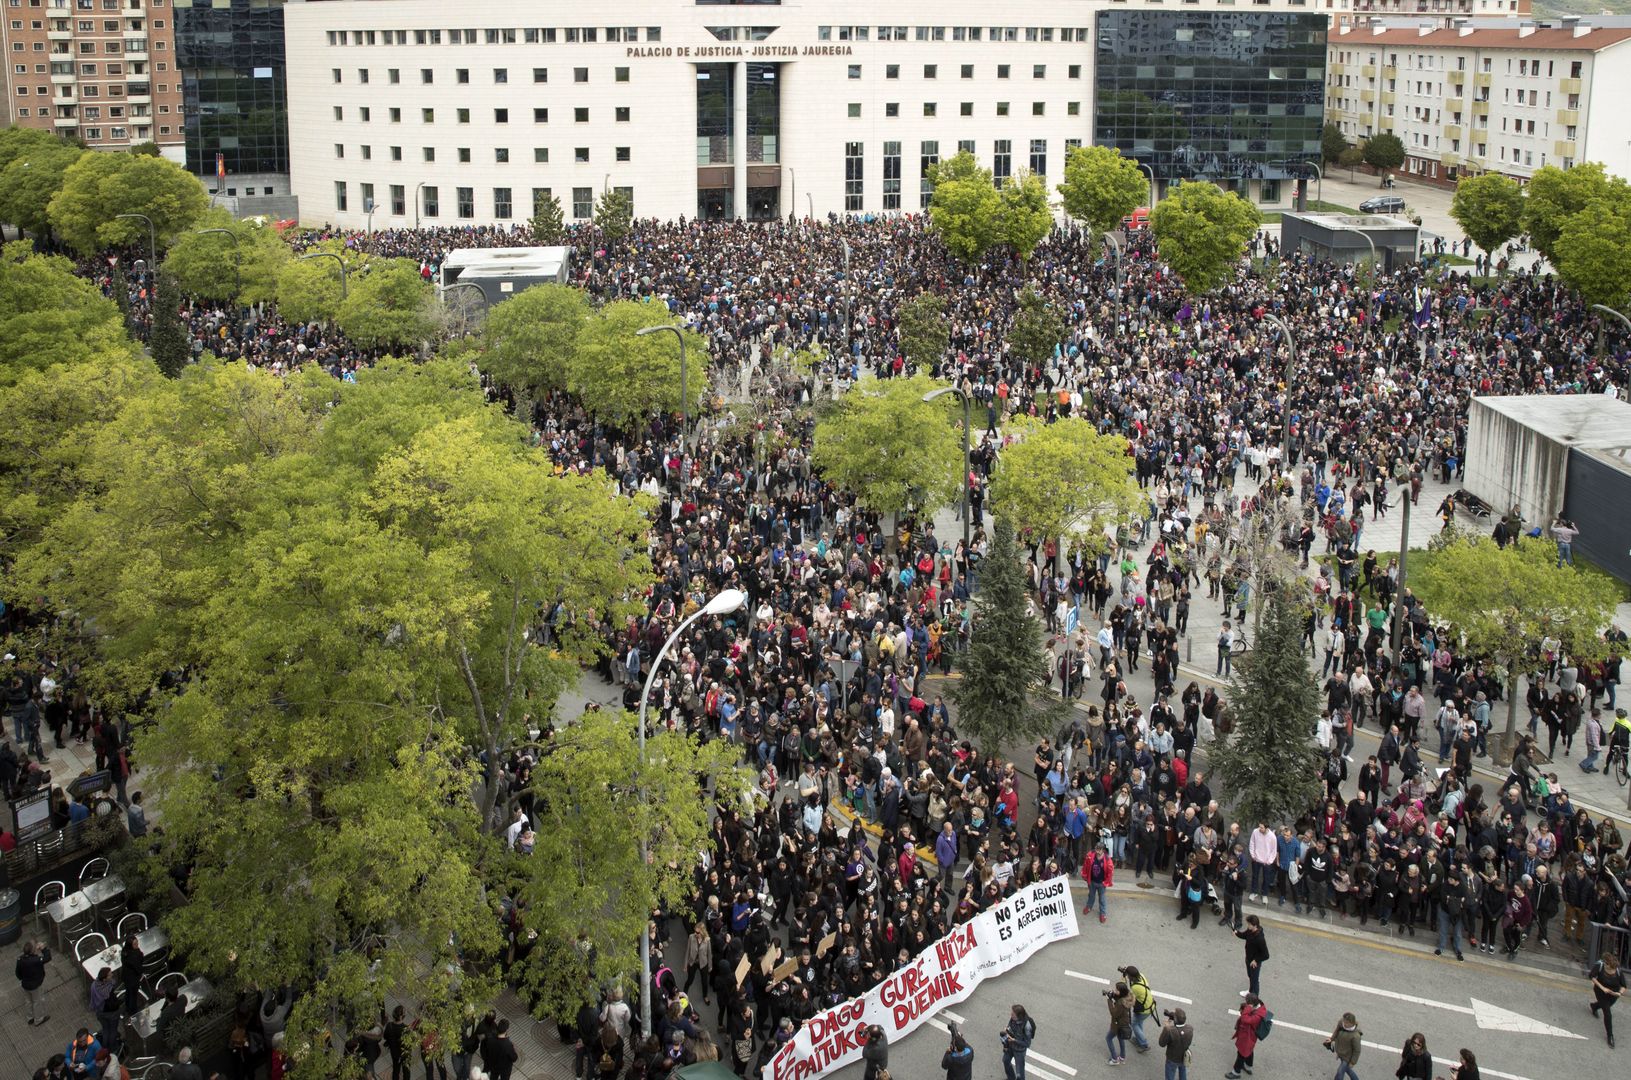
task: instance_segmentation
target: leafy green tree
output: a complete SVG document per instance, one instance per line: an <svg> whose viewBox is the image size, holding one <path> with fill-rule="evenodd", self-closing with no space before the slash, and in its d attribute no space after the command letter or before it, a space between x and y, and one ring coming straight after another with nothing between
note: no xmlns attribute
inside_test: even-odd
<svg viewBox="0 0 1631 1080"><path fill-rule="evenodd" d="M549 192L541 192L535 201L534 214L531 220L531 229L534 243L540 245L558 245L564 242L566 235L566 229L563 209L560 199Z"/></svg>
<svg viewBox="0 0 1631 1080"><path fill-rule="evenodd" d="M977 261L998 241L997 226L1003 200L994 185L990 170L982 168L971 153L961 150L958 154L931 167L930 178L934 186L929 208L930 225L954 255L967 262Z"/></svg>
<svg viewBox="0 0 1631 1080"><path fill-rule="evenodd" d="M1361 148L1350 146L1342 151L1337 160L1338 164L1349 169L1350 173L1350 182L1353 178L1353 171L1357 165L1364 161L1364 152Z"/></svg>
<svg viewBox="0 0 1631 1080"><path fill-rule="evenodd" d="M1213 775L1226 796L1234 800L1236 820L1276 826L1296 819L1319 797L1321 754L1313 738L1322 700L1301 648L1306 611L1287 591L1278 591L1268 598L1252 649L1237 662L1228 692L1228 715L1233 722L1230 734L1217 733L1208 750Z"/></svg>
<svg viewBox="0 0 1631 1080"><path fill-rule="evenodd" d="M1096 233L1103 233L1117 228L1124 217L1145 204L1149 194L1146 178L1135 160L1124 158L1116 148L1096 145L1071 148L1067 151L1064 180L1058 187L1066 213Z"/></svg>
<svg viewBox="0 0 1631 1080"><path fill-rule="evenodd" d="M152 322L149 345L154 361L162 373L171 378L177 378L192 360L190 337L179 310L181 292L174 281L168 274L161 272L155 279L152 304Z"/></svg>
<svg viewBox="0 0 1631 1080"><path fill-rule="evenodd" d="M924 291L901 305L898 311L898 335L901 351L908 361L920 369L927 370L943 357L949 344L950 332L944 299L936 293Z"/></svg>
<svg viewBox="0 0 1631 1080"><path fill-rule="evenodd" d="M1059 308L1031 287L1027 287L1020 295L1016 312L1007 337L1011 353L1021 360L1030 363L1041 363L1051 356L1066 332L1066 320Z"/></svg>
<svg viewBox="0 0 1631 1080"><path fill-rule="evenodd" d="M131 145L127 152L134 156L142 156L157 157L161 156L161 150L155 141L150 140Z"/></svg>
<svg viewBox="0 0 1631 1080"><path fill-rule="evenodd" d="M628 235L633 226L633 209L631 196L621 189L606 189L597 200L592 220L607 240L615 243Z"/></svg>
<svg viewBox="0 0 1631 1080"><path fill-rule="evenodd" d="M1583 162L1567 170L1550 165L1537 169L1523 190L1522 228L1537 251L1555 266L1557 262L1555 246L1567 221L1596 200L1631 201L1631 192L1623 180L1608 175L1603 164L1596 162Z"/></svg>
<svg viewBox="0 0 1631 1080"><path fill-rule="evenodd" d="M0 386L16 381L25 371L42 369L52 364L78 365L93 358L100 360L116 354L132 355L133 348L117 306L88 281L76 274L68 258L36 255L27 241L7 243L0 253Z"/></svg>
<svg viewBox="0 0 1631 1080"><path fill-rule="evenodd" d="M147 246L149 235L146 222L119 218L120 214L139 213L151 218L161 250L178 235L192 227L205 212L209 201L198 179L168 159L124 154L93 153L83 155L65 171L61 189L47 207L52 224L66 244L85 255L110 247Z"/></svg>
<svg viewBox="0 0 1631 1080"><path fill-rule="evenodd" d="M956 721L959 732L973 740L984 753L1001 754L1005 747L1057 729L1063 716L1064 703L1048 694L1051 667L1040 620L1029 608L1028 580L1012 524L1000 514L994 524L992 546L980 565L978 587L974 596L972 631L968 650L957 659L962 678L951 691L958 710Z"/></svg>
<svg viewBox="0 0 1631 1080"><path fill-rule="evenodd" d="M1584 210L1567 218L1554 245L1555 263L1561 278L1580 293L1588 303L1602 304L1622 310L1631 298L1631 207L1625 199L1589 202Z"/></svg>
<svg viewBox="0 0 1631 1080"><path fill-rule="evenodd" d="M1104 526L1134 512L1141 502L1126 438L1118 434L1100 434L1088 420L1072 417L1049 424L1023 416L1004 428L1016 440L1001 451L991 486L991 504L995 513L1038 544L1047 539L1078 540L1103 534Z"/></svg>
<svg viewBox="0 0 1631 1080"><path fill-rule="evenodd" d="M663 306L637 301L621 301L607 305L581 326L567 372L567 386L595 416L616 426L628 426L656 414L678 412L682 400L679 346L668 333L638 336L637 331L648 326L669 323L671 319ZM706 387L709 360L706 341L692 330L681 328L686 344L686 384L682 398L691 405L690 414L696 416L696 403Z"/></svg>
<svg viewBox="0 0 1631 1080"><path fill-rule="evenodd" d="M195 229L178 236L163 261L163 269L184 294L212 300L235 300L243 305L275 301L280 273L292 258L291 250L274 229L251 220L238 220L224 210L214 209L202 216ZM227 228L237 242L218 233L201 233L199 229ZM240 277L243 285L241 295L232 295Z"/></svg>
<svg viewBox="0 0 1631 1080"><path fill-rule="evenodd" d="M17 153L0 172L0 218L37 237L45 237L52 231L48 208L62 187L67 171L87 150L53 139L47 142L35 141L21 145Z"/></svg>
<svg viewBox="0 0 1631 1080"><path fill-rule="evenodd" d="M1404 163L1406 156L1404 145L1397 135L1390 132L1381 132L1368 139L1361 148L1363 162L1378 170L1385 181L1387 172L1397 169Z"/></svg>
<svg viewBox="0 0 1631 1080"><path fill-rule="evenodd" d="M1618 597L1616 586L1603 575L1558 566L1557 546L1552 541L1523 539L1502 549L1486 536L1468 537L1447 545L1421 569L1410 573L1410 585L1435 618L1450 622L1453 634L1463 635L1470 654L1489 657L1505 675L1507 688L1507 721L1498 758L1509 759L1514 745L1519 678L1545 637L1556 636L1569 656L1582 665L1604 659L1609 651L1599 633L1612 622Z"/></svg>
<svg viewBox="0 0 1631 1080"><path fill-rule="evenodd" d="M496 304L489 312L480 337L482 369L498 382L540 397L553 390L565 389L579 333L590 317L589 301L581 290L555 283L530 287Z"/></svg>
<svg viewBox="0 0 1631 1080"><path fill-rule="evenodd" d="M279 311L286 319L299 323L313 323L331 321L337 316L342 300L342 287L339 269L330 259L296 259L285 262L278 270L275 280L275 295Z"/></svg>
<svg viewBox="0 0 1631 1080"><path fill-rule="evenodd" d="M10 126L0 129L0 172L16 160L26 157L29 153L42 149L60 147L66 144L52 132L27 127Z"/></svg>
<svg viewBox="0 0 1631 1080"><path fill-rule="evenodd" d="M1328 121L1322 128L1321 139L1321 150L1324 161L1329 164L1338 163L1343 152L1349 148L1349 143L1337 124Z"/></svg>
<svg viewBox="0 0 1631 1080"><path fill-rule="evenodd" d="M929 378L922 375L907 379L863 379L844 394L816 425L811 463L824 478L853 493L864 508L881 513L899 513L914 505L921 511L933 511L959 497L962 460L960 439L943 404L922 402L923 395L939 387Z"/></svg>
<svg viewBox="0 0 1631 1080"><path fill-rule="evenodd" d="M354 342L365 347L414 347L434 335L433 293L422 278L418 266L411 259L370 260L365 274L352 274L349 283L349 293L336 312L335 321L342 332Z"/></svg>
<svg viewBox="0 0 1631 1080"><path fill-rule="evenodd" d="M1492 172L1459 180L1450 212L1466 235L1487 255L1516 236L1520 230L1523 207L1523 194L1517 182L1499 173Z"/></svg>
<svg viewBox="0 0 1631 1080"><path fill-rule="evenodd" d="M1008 178L999 192L997 216L994 235L997 241L1007 246L1022 260L1028 260L1039 243L1051 232L1054 223L1043 178L1027 171L1023 171Z"/></svg>
<svg viewBox="0 0 1631 1080"><path fill-rule="evenodd" d="M1212 183L1191 181L1178 186L1151 211L1151 224L1161 258L1178 273L1191 293L1203 294L1228 280L1261 222L1257 209L1233 192L1224 192Z"/></svg>

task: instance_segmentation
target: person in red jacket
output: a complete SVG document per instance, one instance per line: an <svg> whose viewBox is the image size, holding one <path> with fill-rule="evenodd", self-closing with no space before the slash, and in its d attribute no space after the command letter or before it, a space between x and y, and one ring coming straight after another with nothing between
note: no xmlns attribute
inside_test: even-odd
<svg viewBox="0 0 1631 1080"><path fill-rule="evenodd" d="M1247 993L1237 1017L1235 1027L1234 1040L1237 1053L1233 1069L1224 1075L1229 1080L1239 1080L1243 1072L1251 1075L1255 1050L1258 1040L1258 1026L1268 1011L1257 994Z"/></svg>
<svg viewBox="0 0 1631 1080"><path fill-rule="evenodd" d="M1085 858L1081 870L1081 875L1087 885L1087 898L1082 914L1090 914L1097 898L1098 918L1101 924L1106 922L1106 890L1113 885L1113 862L1109 855L1104 842L1100 842Z"/></svg>

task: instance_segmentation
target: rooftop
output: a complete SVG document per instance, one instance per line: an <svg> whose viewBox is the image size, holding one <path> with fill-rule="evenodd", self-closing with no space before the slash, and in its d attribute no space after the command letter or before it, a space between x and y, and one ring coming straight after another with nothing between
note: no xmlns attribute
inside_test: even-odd
<svg viewBox="0 0 1631 1080"><path fill-rule="evenodd" d="M1426 49L1458 48L1599 51L1631 39L1631 26L1594 26L1582 23L1573 28L1557 28L1523 24L1503 28L1471 26L1451 29L1422 27L1404 28L1375 26L1368 29L1342 29L1335 40L1347 40L1353 43L1410 46Z"/></svg>
<svg viewBox="0 0 1631 1080"><path fill-rule="evenodd" d="M1616 450L1631 448L1631 404L1602 394L1573 395L1486 396L1473 398L1474 402L1567 446L1583 449Z"/></svg>

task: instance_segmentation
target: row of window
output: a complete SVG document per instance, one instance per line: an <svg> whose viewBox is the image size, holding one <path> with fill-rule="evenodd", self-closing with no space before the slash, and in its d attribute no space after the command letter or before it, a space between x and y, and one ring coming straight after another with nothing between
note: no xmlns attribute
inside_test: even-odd
<svg viewBox="0 0 1631 1080"><path fill-rule="evenodd" d="M1459 54L1452 57L1441 53L1405 53L1406 69L1431 70L1448 69L1448 61L1454 59L1454 70L1466 71L1467 55ZM1518 57L1516 61L1516 75L1530 77L1557 77L1556 60L1546 60L1543 74L1541 58ZM1583 60L1569 61L1569 78L1580 78L1583 74ZM1358 52L1338 51L1335 58L1338 63L1358 62ZM1483 74L1492 72L1493 57L1481 56L1479 69ZM1387 53L1387 65L1397 67L1399 53ZM1514 73L1514 58L1509 56L1505 58L1505 73ZM1365 63L1376 64L1377 54L1369 52Z"/></svg>
<svg viewBox="0 0 1631 1080"><path fill-rule="evenodd" d="M327 30L327 43L332 46L415 45L537 44L570 43L596 43L602 40L602 28L594 27L541 28L488 28L481 30L467 28L398 30ZM604 40L609 43L661 42L662 27L645 26L643 39L640 26L604 27Z"/></svg>
<svg viewBox="0 0 1631 1080"><path fill-rule="evenodd" d="M506 147L493 147L494 163L507 164L512 161L512 148ZM614 146L614 161L621 163L631 162L632 158L631 146ZM463 164L472 163L472 147L456 147L455 154L457 162ZM421 146L421 162L434 163L438 160L436 146ZM542 164L550 161L549 147L533 147L533 162ZM574 147L574 163L589 163L591 159L589 147ZM388 148L388 159L393 162L404 161L403 147L391 144ZM361 160L373 160L372 144L360 144L358 149ZM334 157L343 160L346 156L346 144L334 143Z"/></svg>
<svg viewBox="0 0 1631 1080"><path fill-rule="evenodd" d="M80 11L94 11L97 6L93 0L77 0L73 7ZM120 9L119 0L101 0L100 9L107 11L116 11ZM71 6L64 0L53 0L48 6L53 10L67 10ZM31 8L39 8L43 6L41 0L28 0L27 6ZM21 0L8 0L8 6L15 8L24 6ZM163 0L150 0L151 7L163 7ZM133 10L139 10L140 5L134 0L128 6Z"/></svg>
<svg viewBox="0 0 1631 1080"><path fill-rule="evenodd" d="M885 78L892 80L900 78L901 64L885 64ZM863 78L863 64L850 64L847 72L849 80L857 80ZM923 64L923 79L932 80L937 78L938 64ZM1010 79L1012 64L997 64L996 69L996 78L1001 79ZM963 79L973 79L975 75L975 64L961 64L959 76ZM1033 64L1032 69L1032 79L1045 79L1047 64ZM1069 78L1078 79L1082 77L1082 64L1069 64L1067 68Z"/></svg>
<svg viewBox="0 0 1631 1080"><path fill-rule="evenodd" d="M865 209L865 146L859 142L846 142L844 152L844 195L846 212L859 212ZM882 144L883 174L882 209L886 211L902 210L901 145L900 141L887 141ZM920 144L919 191L920 209L927 209L934 187L929 178L932 167L940 161L940 144L938 140L922 140ZM993 142L992 165L993 182L999 186L1012 176L1013 139L998 139ZM1031 173L1045 178L1047 174L1048 139L1030 139L1029 144L1028 169ZM958 140L955 152L976 154L976 140ZM1065 153L1084 144L1081 138L1065 139Z"/></svg>
<svg viewBox="0 0 1631 1080"><path fill-rule="evenodd" d="M974 26L951 26L949 30L950 41L1032 42L1049 43L1056 41L1054 27ZM877 26L876 41L948 41L948 26L914 26L909 39L907 26ZM858 41L862 42L872 40L872 26L863 25L831 26L817 26L818 40ZM1057 30L1057 40L1061 42L1089 42L1089 29L1085 27L1064 27Z"/></svg>
<svg viewBox="0 0 1631 1080"><path fill-rule="evenodd" d="M509 68L491 68L492 83L498 85L509 84ZM548 82L548 67L535 67L531 69L533 84L544 84ZM457 68L454 72L454 82L465 86L471 83L471 73L469 68ZM435 84L435 68L423 68L419 70L419 84L426 85ZM625 66L614 67L614 82L627 83L631 81L630 68ZM575 67L573 71L574 83L589 83L589 67ZM393 85L401 83L401 68L387 68L386 81ZM371 68L358 68L355 73L359 84L369 84L371 80ZM332 81L336 84L344 83L344 70L337 67L331 70Z"/></svg>
<svg viewBox="0 0 1631 1080"><path fill-rule="evenodd" d="M148 51L147 42L115 40L101 41L103 46L102 53L108 55L121 55L125 53L139 54ZM47 41L33 41L31 50L25 49L25 41L12 41L12 52L32 51L41 53L46 52ZM98 54L95 41L78 41L77 54L83 56ZM162 39L151 44L153 51L167 51L167 42ZM53 50L53 55L69 55L69 50L64 47L59 47Z"/></svg>
<svg viewBox="0 0 1631 1080"><path fill-rule="evenodd" d="M895 102L884 103L884 118L896 118L900 116L900 104ZM927 118L938 117L938 102L923 102L922 107L922 115ZM1010 102L1000 101L995 103L995 115L1003 118L1011 115ZM1030 115L1038 117L1046 116L1046 102L1036 101L1031 103ZM847 115L851 118L860 118L863 114L862 103L850 102L847 107ZM962 117L973 117L975 102L960 102L958 114ZM1066 102L1067 116L1077 116L1081 114L1081 103L1077 101Z"/></svg>
<svg viewBox="0 0 1631 1080"><path fill-rule="evenodd" d="M112 98L121 98L126 96L127 90L131 96L143 96L148 94L149 88L144 84L113 84L106 87L107 97ZM85 85L77 87L77 97L82 98L98 98L102 96L102 88L96 85ZM29 87L20 85L15 88L16 97L27 97L30 92ZM38 86L33 91L38 96L50 96L51 88L47 86ZM65 97L74 96L75 88L63 87L60 96ZM158 84L158 93L168 93L168 84ZM161 105L160 112L169 112L169 105Z"/></svg>
<svg viewBox="0 0 1631 1080"><path fill-rule="evenodd" d="M432 185L420 185L416 191L417 206L410 211L407 185L388 185L389 212L391 216L406 217L411 211L417 217L435 219L441 216L440 187ZM540 199L553 195L550 187L531 187L531 201L522 207L515 206L513 187L496 187L491 189L491 217L496 220L512 220L518 216L529 217ZM593 216L595 189L591 187L574 187L568 209L572 218L586 221ZM474 219L476 214L475 188L455 187L454 213L461 220ZM358 187L363 210L368 214L382 208L375 202L375 184L361 182ZM334 181L337 211L348 212L350 197L348 181ZM617 187L616 191L633 205L634 191L632 187Z"/></svg>
<svg viewBox="0 0 1631 1080"><path fill-rule="evenodd" d="M95 20L74 20L74 30L78 33L97 33ZM100 33L121 33L120 20L111 19L102 21ZM143 19L127 19L124 32L139 32L143 30ZM52 30L56 32L66 32L70 30L69 19L52 19ZM42 31L44 27L44 20L35 19L29 21L29 28L34 31ZM9 28L14 31L22 31L25 23L20 19L12 19ZM153 20L153 29L162 29L166 26L164 20Z"/></svg>
<svg viewBox="0 0 1631 1080"><path fill-rule="evenodd" d="M506 106L492 109L494 124L509 124L511 109ZM613 110L614 120L619 123L629 122L631 117L631 106L615 106ZM551 111L546 107L533 107L532 112L533 123L549 123ZM574 123L590 123L590 107L573 107ZM454 111L457 124L471 124L471 108L457 107ZM358 120L365 123L372 122L372 106L358 106L357 111ZM422 123L431 124L435 122L436 109L432 107L420 108ZM387 113L390 123L400 123L402 119L402 109L398 107L388 107ZM345 106L337 105L332 107L334 121L345 121Z"/></svg>
<svg viewBox="0 0 1631 1080"><path fill-rule="evenodd" d="M55 61L50 64L49 74L58 76L75 74L74 65L71 61ZM110 62L102 66L102 74L108 77L121 77L125 75L124 63ZM93 62L79 64L79 75L83 77L97 77L99 73L99 65ZM132 63L130 75L134 77L143 77L147 74L141 61ZM14 64L13 71L14 75L26 75L29 71L28 65L23 63ZM32 70L37 74L44 74L48 71L45 63L35 63ZM167 62L158 62L155 69L160 72L168 70Z"/></svg>

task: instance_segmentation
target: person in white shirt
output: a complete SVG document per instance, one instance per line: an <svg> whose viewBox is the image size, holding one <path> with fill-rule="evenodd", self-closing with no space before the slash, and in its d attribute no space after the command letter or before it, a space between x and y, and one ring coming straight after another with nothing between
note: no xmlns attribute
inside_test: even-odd
<svg viewBox="0 0 1631 1080"><path fill-rule="evenodd" d="M508 848L514 849L518 839L523 831L528 828L529 823L524 811L517 807L514 812L514 817L511 823L507 828L505 834L505 841Z"/></svg>

